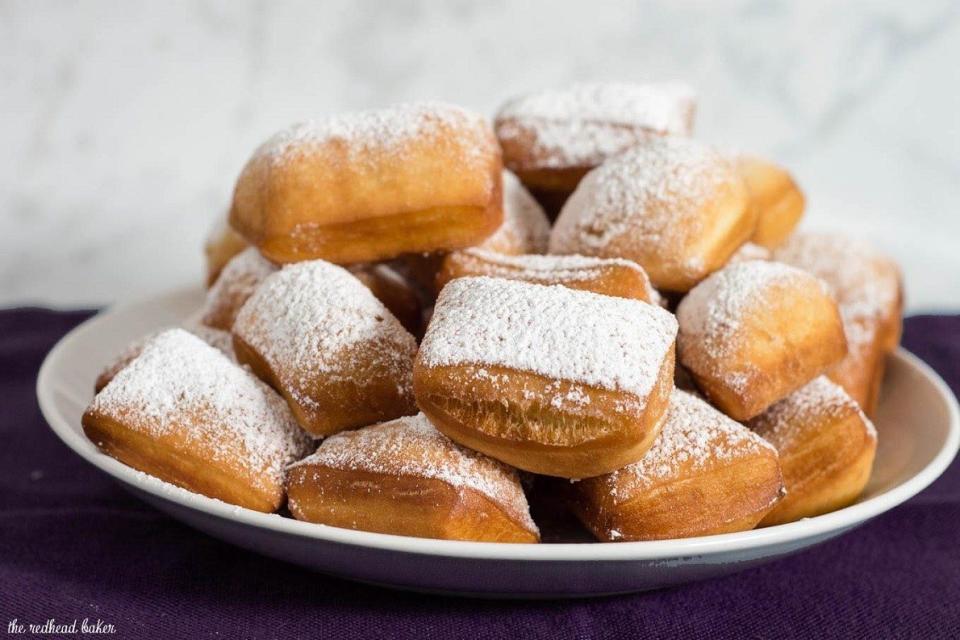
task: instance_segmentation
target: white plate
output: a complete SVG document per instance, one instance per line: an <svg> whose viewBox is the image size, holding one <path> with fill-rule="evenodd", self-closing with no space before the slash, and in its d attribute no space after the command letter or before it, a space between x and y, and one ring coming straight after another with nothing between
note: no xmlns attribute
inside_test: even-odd
<svg viewBox="0 0 960 640"><path fill-rule="evenodd" d="M880 440L873 476L862 498L856 504L833 513L785 525L732 534L653 542L521 545L444 541L361 532L307 523L236 507L183 490L134 470L101 453L83 436L79 417L91 399L94 379L106 362L132 340L150 331L177 323L197 309L203 296L201 290L182 290L103 312L67 334L48 355L39 373L37 391L40 407L53 430L70 448L160 510L211 535L256 552L341 577L408 589L491 596L526 597L586 596L652 589L731 573L772 560L839 535L909 499L936 479L953 459L960 441L960 420L956 400L941 379L920 360L902 349L891 357L876 420Z"/></svg>

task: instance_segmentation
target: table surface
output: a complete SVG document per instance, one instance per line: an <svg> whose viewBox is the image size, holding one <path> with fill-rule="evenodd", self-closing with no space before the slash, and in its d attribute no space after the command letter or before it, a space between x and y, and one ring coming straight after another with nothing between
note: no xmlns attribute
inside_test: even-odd
<svg viewBox="0 0 960 640"><path fill-rule="evenodd" d="M957 637L960 624L960 465L954 463L936 483L907 503L844 536L797 555L732 576L656 592L591 600L542 602L484 601L403 593L341 581L248 553L188 528L135 499L63 446L43 422L33 393L41 358L61 335L88 316L90 312L54 312L37 309L0 311L0 564L0 624L97 621L115 626L116 637L161 637L168 638L297 637L524 638L711 637L790 638L794 637L915 638ZM960 316L919 316L906 321L904 345L936 368L956 393L960 388Z"/></svg>

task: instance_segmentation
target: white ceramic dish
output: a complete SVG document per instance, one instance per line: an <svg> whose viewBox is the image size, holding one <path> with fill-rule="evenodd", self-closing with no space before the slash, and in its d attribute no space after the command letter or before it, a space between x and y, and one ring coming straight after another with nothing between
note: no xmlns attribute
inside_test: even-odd
<svg viewBox="0 0 960 640"><path fill-rule="evenodd" d="M488 596L525 597L574 597L646 590L732 573L803 549L841 534L909 499L936 479L954 458L960 438L957 401L943 382L926 364L902 349L891 357L876 422L880 437L873 477L860 502L834 513L779 526L732 534L654 542L519 545L430 540L346 530L250 511L183 490L136 471L100 453L83 435L79 418L91 398L94 379L104 364L130 341L153 330L178 323L199 307L203 292L191 288L112 309L85 322L65 336L48 355L38 376L37 391L40 407L55 433L75 452L157 508L204 532L255 552L345 578L408 589Z"/></svg>

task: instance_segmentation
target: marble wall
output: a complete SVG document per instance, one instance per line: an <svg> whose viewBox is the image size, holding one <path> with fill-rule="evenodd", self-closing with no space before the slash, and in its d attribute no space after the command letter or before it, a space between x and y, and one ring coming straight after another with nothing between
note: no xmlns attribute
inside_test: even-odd
<svg viewBox="0 0 960 640"><path fill-rule="evenodd" d="M912 310L960 308L960 2L885 2L573 2L345 2L18 2L0 1L0 267L0 304L92 305L139 296L201 278L200 244L212 219L221 214L241 165L260 140L289 122L334 111L421 98L445 99L491 113L506 96L534 88L590 79L686 79L701 93L699 136L720 143L771 155L792 168L808 193L811 208L806 226L835 228L868 237L903 262Z"/></svg>

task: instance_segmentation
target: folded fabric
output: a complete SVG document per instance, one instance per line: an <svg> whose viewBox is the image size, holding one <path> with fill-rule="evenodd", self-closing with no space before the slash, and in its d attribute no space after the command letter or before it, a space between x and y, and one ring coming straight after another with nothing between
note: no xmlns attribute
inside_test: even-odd
<svg viewBox="0 0 960 640"><path fill-rule="evenodd" d="M404 593L345 582L235 548L182 525L125 493L117 484L64 447L43 422L33 391L40 361L58 339L90 313L20 309L0 312L0 613L0 623L73 625L113 625L114 637L221 638L370 637L411 638L507 638L538 639L630 637L790 638L811 637L955 637L960 626L960 553L956 550L960 528L960 464L955 463L935 484L909 502L846 535L789 558L719 579L656 592L589 600L537 602L491 601ZM933 366L957 392L960 388L960 316L921 316L908 319L903 344Z"/></svg>

